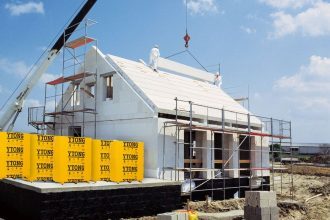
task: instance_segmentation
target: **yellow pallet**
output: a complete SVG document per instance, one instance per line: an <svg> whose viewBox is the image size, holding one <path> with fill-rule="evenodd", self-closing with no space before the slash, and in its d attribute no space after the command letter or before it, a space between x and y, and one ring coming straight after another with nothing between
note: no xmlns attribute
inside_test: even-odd
<svg viewBox="0 0 330 220"><path fill-rule="evenodd" d="M30 144L31 142L30 151L30 176L26 179L29 181L52 181L53 179L53 160L54 162L53 154L54 140L54 136L50 135L40 135L32 134Z"/></svg>
<svg viewBox="0 0 330 220"><path fill-rule="evenodd" d="M53 180L56 182L61 183L74 182L72 183L83 182L87 182L91 180L91 150L92 140L91 138L77 137L55 136L54 151L54 159Z"/></svg>
<svg viewBox="0 0 330 220"><path fill-rule="evenodd" d="M136 142L116 141L111 142L110 161L110 177L111 181L116 182L123 182L142 181L144 176L144 142Z"/></svg>
<svg viewBox="0 0 330 220"><path fill-rule="evenodd" d="M110 181L110 145L111 141L109 140L93 140L92 149L92 181L101 181L99 180L106 181Z"/></svg>
<svg viewBox="0 0 330 220"><path fill-rule="evenodd" d="M7 178L25 178L29 176L30 166L30 136L29 134L14 132L0 132L0 179Z"/></svg>

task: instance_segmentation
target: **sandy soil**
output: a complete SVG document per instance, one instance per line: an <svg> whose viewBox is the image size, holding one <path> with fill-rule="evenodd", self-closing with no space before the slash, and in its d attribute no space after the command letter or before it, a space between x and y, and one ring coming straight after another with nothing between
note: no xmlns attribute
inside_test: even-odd
<svg viewBox="0 0 330 220"><path fill-rule="evenodd" d="M330 220L330 168L325 168L306 166L307 167L298 166L294 169L293 180L294 184L291 188L291 175L287 173L282 174L278 173L275 174L275 187L277 194L278 205L281 209L280 214L280 220ZM218 212L223 212L231 210L243 209L244 205L244 199L232 199L234 200L218 201L213 201L207 205L205 201L197 202L190 202L190 208L197 211L207 212L211 213ZM145 217L139 219L148 220L154 220L158 218L154 217ZM322 195L310 200L306 202L306 199L319 194L323 194ZM290 193L292 190L294 195L293 200Z"/></svg>
<svg viewBox="0 0 330 220"><path fill-rule="evenodd" d="M309 175L315 175L326 176L330 177L330 167L323 167L309 166L297 165L293 165L292 173L296 174ZM291 168L290 165L287 165L288 170L286 171L291 172Z"/></svg>
<svg viewBox="0 0 330 220"><path fill-rule="evenodd" d="M329 192L330 188L330 177L325 176L305 175L295 174L293 175L294 185L293 189L294 193L294 200L299 203L291 203L290 196L291 184L285 184L290 182L290 174L283 174L282 194L280 194L281 190L280 181L275 182L276 191L279 193L278 198L278 205L281 209L281 219L286 220L296 219L307 220L317 219L318 220L330 220L330 196ZM322 196L317 197L306 202L306 199L322 193Z"/></svg>

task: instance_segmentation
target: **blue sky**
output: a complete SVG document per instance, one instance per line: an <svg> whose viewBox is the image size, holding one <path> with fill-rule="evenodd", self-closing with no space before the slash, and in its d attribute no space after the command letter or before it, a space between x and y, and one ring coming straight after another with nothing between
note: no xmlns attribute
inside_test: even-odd
<svg viewBox="0 0 330 220"><path fill-rule="evenodd" d="M248 85L250 89L250 104L252 113L293 121L293 138L295 142L330 142L330 51L329 41L330 29L330 1L323 0L188 0L188 30L191 37L190 50L205 67L221 63L221 71L223 75L223 88L234 97L247 96ZM184 49L183 37L185 33L185 5L183 0L166 0L161 1L147 0L99 0L87 17L99 23L90 29L90 35L98 39L98 46L105 53L109 53L136 60L140 58L147 59L150 48L156 43L160 46L161 56L167 56ZM4 0L0 2L1 29L0 34L0 103L4 102L28 70L82 2L82 0L58 1L22 0L18 1ZM43 104L43 83L61 72L61 57L60 55L27 100L25 107ZM32 130L27 124L26 110L18 119L16 130ZM173 59L198 67L195 61L186 55L180 55Z"/></svg>

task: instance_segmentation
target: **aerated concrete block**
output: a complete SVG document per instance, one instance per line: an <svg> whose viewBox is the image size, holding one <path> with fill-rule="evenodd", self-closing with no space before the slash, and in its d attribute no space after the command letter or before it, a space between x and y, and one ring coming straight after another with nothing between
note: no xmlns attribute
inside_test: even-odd
<svg viewBox="0 0 330 220"><path fill-rule="evenodd" d="M173 213L168 213L158 214L157 216L157 220L178 220L178 216L177 213L175 213L171 212Z"/></svg>
<svg viewBox="0 0 330 220"><path fill-rule="evenodd" d="M159 214L157 216L157 220L188 220L189 218L187 213L179 212L171 212L167 213Z"/></svg>
<svg viewBox="0 0 330 220"><path fill-rule="evenodd" d="M280 208L276 206L277 207L270 207L271 214L278 214L280 209Z"/></svg>
<svg viewBox="0 0 330 220"><path fill-rule="evenodd" d="M178 220L189 220L189 217L187 213L177 212L178 218Z"/></svg>
<svg viewBox="0 0 330 220"><path fill-rule="evenodd" d="M276 195L276 193L272 191L271 192L265 191L246 191L245 196L245 205L256 207L273 207L277 206Z"/></svg>
<svg viewBox="0 0 330 220"><path fill-rule="evenodd" d="M255 210L256 215L260 216L269 215L270 217L271 212L269 207L265 207L261 208L262 207L256 207Z"/></svg>
<svg viewBox="0 0 330 220"><path fill-rule="evenodd" d="M255 208L251 206L244 206L244 214L253 215L257 214L256 213Z"/></svg>
<svg viewBox="0 0 330 220"><path fill-rule="evenodd" d="M274 220L279 220L279 214L275 215L271 215L271 218L269 219Z"/></svg>

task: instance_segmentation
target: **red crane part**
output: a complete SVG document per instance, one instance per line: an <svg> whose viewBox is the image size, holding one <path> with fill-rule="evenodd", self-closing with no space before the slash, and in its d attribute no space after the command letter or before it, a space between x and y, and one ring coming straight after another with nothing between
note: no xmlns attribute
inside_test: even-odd
<svg viewBox="0 0 330 220"><path fill-rule="evenodd" d="M189 46L189 42L191 38L190 37L187 32L186 34L183 39L184 39L185 43L185 47L188 48Z"/></svg>

